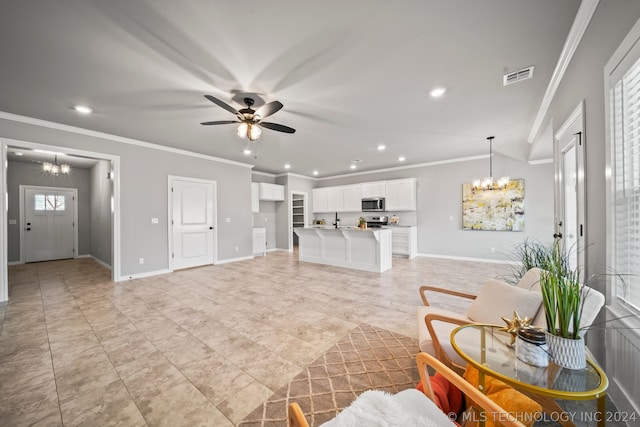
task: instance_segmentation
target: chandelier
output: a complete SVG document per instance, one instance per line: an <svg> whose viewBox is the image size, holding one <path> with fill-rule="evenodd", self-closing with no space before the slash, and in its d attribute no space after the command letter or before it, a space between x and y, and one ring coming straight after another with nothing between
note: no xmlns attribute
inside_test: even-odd
<svg viewBox="0 0 640 427"><path fill-rule="evenodd" d="M55 155L53 163L47 162L43 162L43 170L44 172L54 176L63 175L68 175L70 172L70 165L65 163L59 165L57 161L57 155Z"/></svg>
<svg viewBox="0 0 640 427"><path fill-rule="evenodd" d="M507 187L510 181L509 176L504 176L494 181L493 177L492 166L492 142L495 137L491 136L486 138L489 140L490 148L490 170L489 176L481 180L477 179L472 182L472 186L474 190L496 190L503 189Z"/></svg>

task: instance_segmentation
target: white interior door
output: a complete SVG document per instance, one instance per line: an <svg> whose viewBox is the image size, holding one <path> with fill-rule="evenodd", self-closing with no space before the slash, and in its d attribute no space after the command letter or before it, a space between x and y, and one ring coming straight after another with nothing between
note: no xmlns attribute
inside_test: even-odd
<svg viewBox="0 0 640 427"><path fill-rule="evenodd" d="M23 216L22 221L25 262L33 262L72 258L76 255L74 245L75 239L75 189L28 188L24 187L23 192Z"/></svg>
<svg viewBox="0 0 640 427"><path fill-rule="evenodd" d="M170 182L172 193L172 219L171 223L172 233L172 265L174 269L189 268L204 265L214 264L215 234L215 183L178 178L173 178Z"/></svg>
<svg viewBox="0 0 640 427"><path fill-rule="evenodd" d="M584 139L582 113L582 103L557 134L555 140L555 150L554 161L556 165L556 193L555 214L556 222L554 238L559 239L563 252L569 263L570 267L584 274L586 250L585 223L586 215L585 211L584 170Z"/></svg>

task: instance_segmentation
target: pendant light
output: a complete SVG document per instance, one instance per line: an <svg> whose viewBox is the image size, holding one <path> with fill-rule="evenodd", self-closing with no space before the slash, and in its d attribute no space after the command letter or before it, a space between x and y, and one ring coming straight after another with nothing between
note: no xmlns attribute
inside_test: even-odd
<svg viewBox="0 0 640 427"><path fill-rule="evenodd" d="M492 190L503 189L507 187L510 181L509 177L507 176L500 177L495 183L493 178L492 161L492 142L495 137L491 136L486 138L489 142L490 148L490 165L489 176L481 180L477 179L472 182L472 186L474 190Z"/></svg>
<svg viewBox="0 0 640 427"><path fill-rule="evenodd" d="M49 174L53 176L64 175L68 175L70 172L70 165L65 163L59 165L57 161L57 155L54 155L54 163L47 162L43 162L42 168L44 172Z"/></svg>

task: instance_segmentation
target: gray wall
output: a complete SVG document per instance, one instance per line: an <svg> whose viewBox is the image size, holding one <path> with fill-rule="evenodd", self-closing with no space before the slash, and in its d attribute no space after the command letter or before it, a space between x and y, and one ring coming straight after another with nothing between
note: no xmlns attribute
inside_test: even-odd
<svg viewBox="0 0 640 427"><path fill-rule="evenodd" d="M112 265L112 223L111 200L113 192L113 180L109 178L107 174L111 172L111 161L101 160L90 170L91 180L91 219L90 223L91 235L91 255L110 266Z"/></svg>
<svg viewBox="0 0 640 427"><path fill-rule="evenodd" d="M467 161L403 169L380 173L364 174L320 181L318 186L322 187L371 181L397 179L413 177L417 178L417 212L398 212L401 225L418 225L418 252L422 254L457 257L479 258L501 260L512 260L512 249L526 238L547 242L552 240L553 227L554 179L553 163L533 165L500 155L495 153L493 161L495 176L508 175L511 179L525 179L525 230L520 232L472 231L462 229L462 184L487 175L488 169L488 159ZM360 214L341 214L340 218L343 224L352 223ZM316 215L329 220L326 214Z"/></svg>
<svg viewBox="0 0 640 427"><path fill-rule="evenodd" d="M251 218L251 172L249 167L205 159L123 143L113 139L95 137L22 123L0 119L0 137L120 156L121 232L121 276L164 270L168 268L168 240L167 231L168 209L168 175L172 175L217 181L218 247L218 260L222 261L242 257L248 257L252 255ZM138 257L145 257L145 264L138 265ZM159 224L151 224L151 217L159 218Z"/></svg>
<svg viewBox="0 0 640 427"><path fill-rule="evenodd" d="M8 226L8 262L16 262L20 261L20 229L21 219L19 215L19 185L29 185L78 189L78 246L76 250L78 255L89 255L91 250L91 231L90 227L91 203L90 174L88 170L78 169L73 169L70 175L56 177L43 173L41 166L37 164L10 161L7 167L8 211L8 219L17 219L17 224Z"/></svg>
<svg viewBox="0 0 640 427"><path fill-rule="evenodd" d="M605 122L604 67L608 60L640 16L640 2L636 0L601 0L597 9L570 64L553 100L542 128L552 123L556 132L581 100L585 100L586 115L585 144L586 149L587 225L587 242L586 277L606 271L606 208L607 204L605 190L606 183L605 172ZM605 364L605 329L593 329L587 335L588 345L600 363ZM637 373L634 378L630 377L626 378L623 387L629 387L640 382ZM606 294L606 284L602 281L598 283L591 281L591 285ZM596 323L601 321L605 318L602 312ZM610 329L607 333L618 334L618 332ZM635 395L636 407L640 406Z"/></svg>

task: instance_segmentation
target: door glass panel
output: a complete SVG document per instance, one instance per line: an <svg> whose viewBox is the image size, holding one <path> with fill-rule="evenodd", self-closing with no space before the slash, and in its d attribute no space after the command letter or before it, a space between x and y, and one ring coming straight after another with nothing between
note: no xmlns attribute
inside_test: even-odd
<svg viewBox="0 0 640 427"><path fill-rule="evenodd" d="M34 209L37 211L65 211L65 195L46 195L38 194L34 196Z"/></svg>
<svg viewBox="0 0 640 427"><path fill-rule="evenodd" d="M34 208L36 211L40 211L45 210L45 195L38 194L34 196Z"/></svg>

